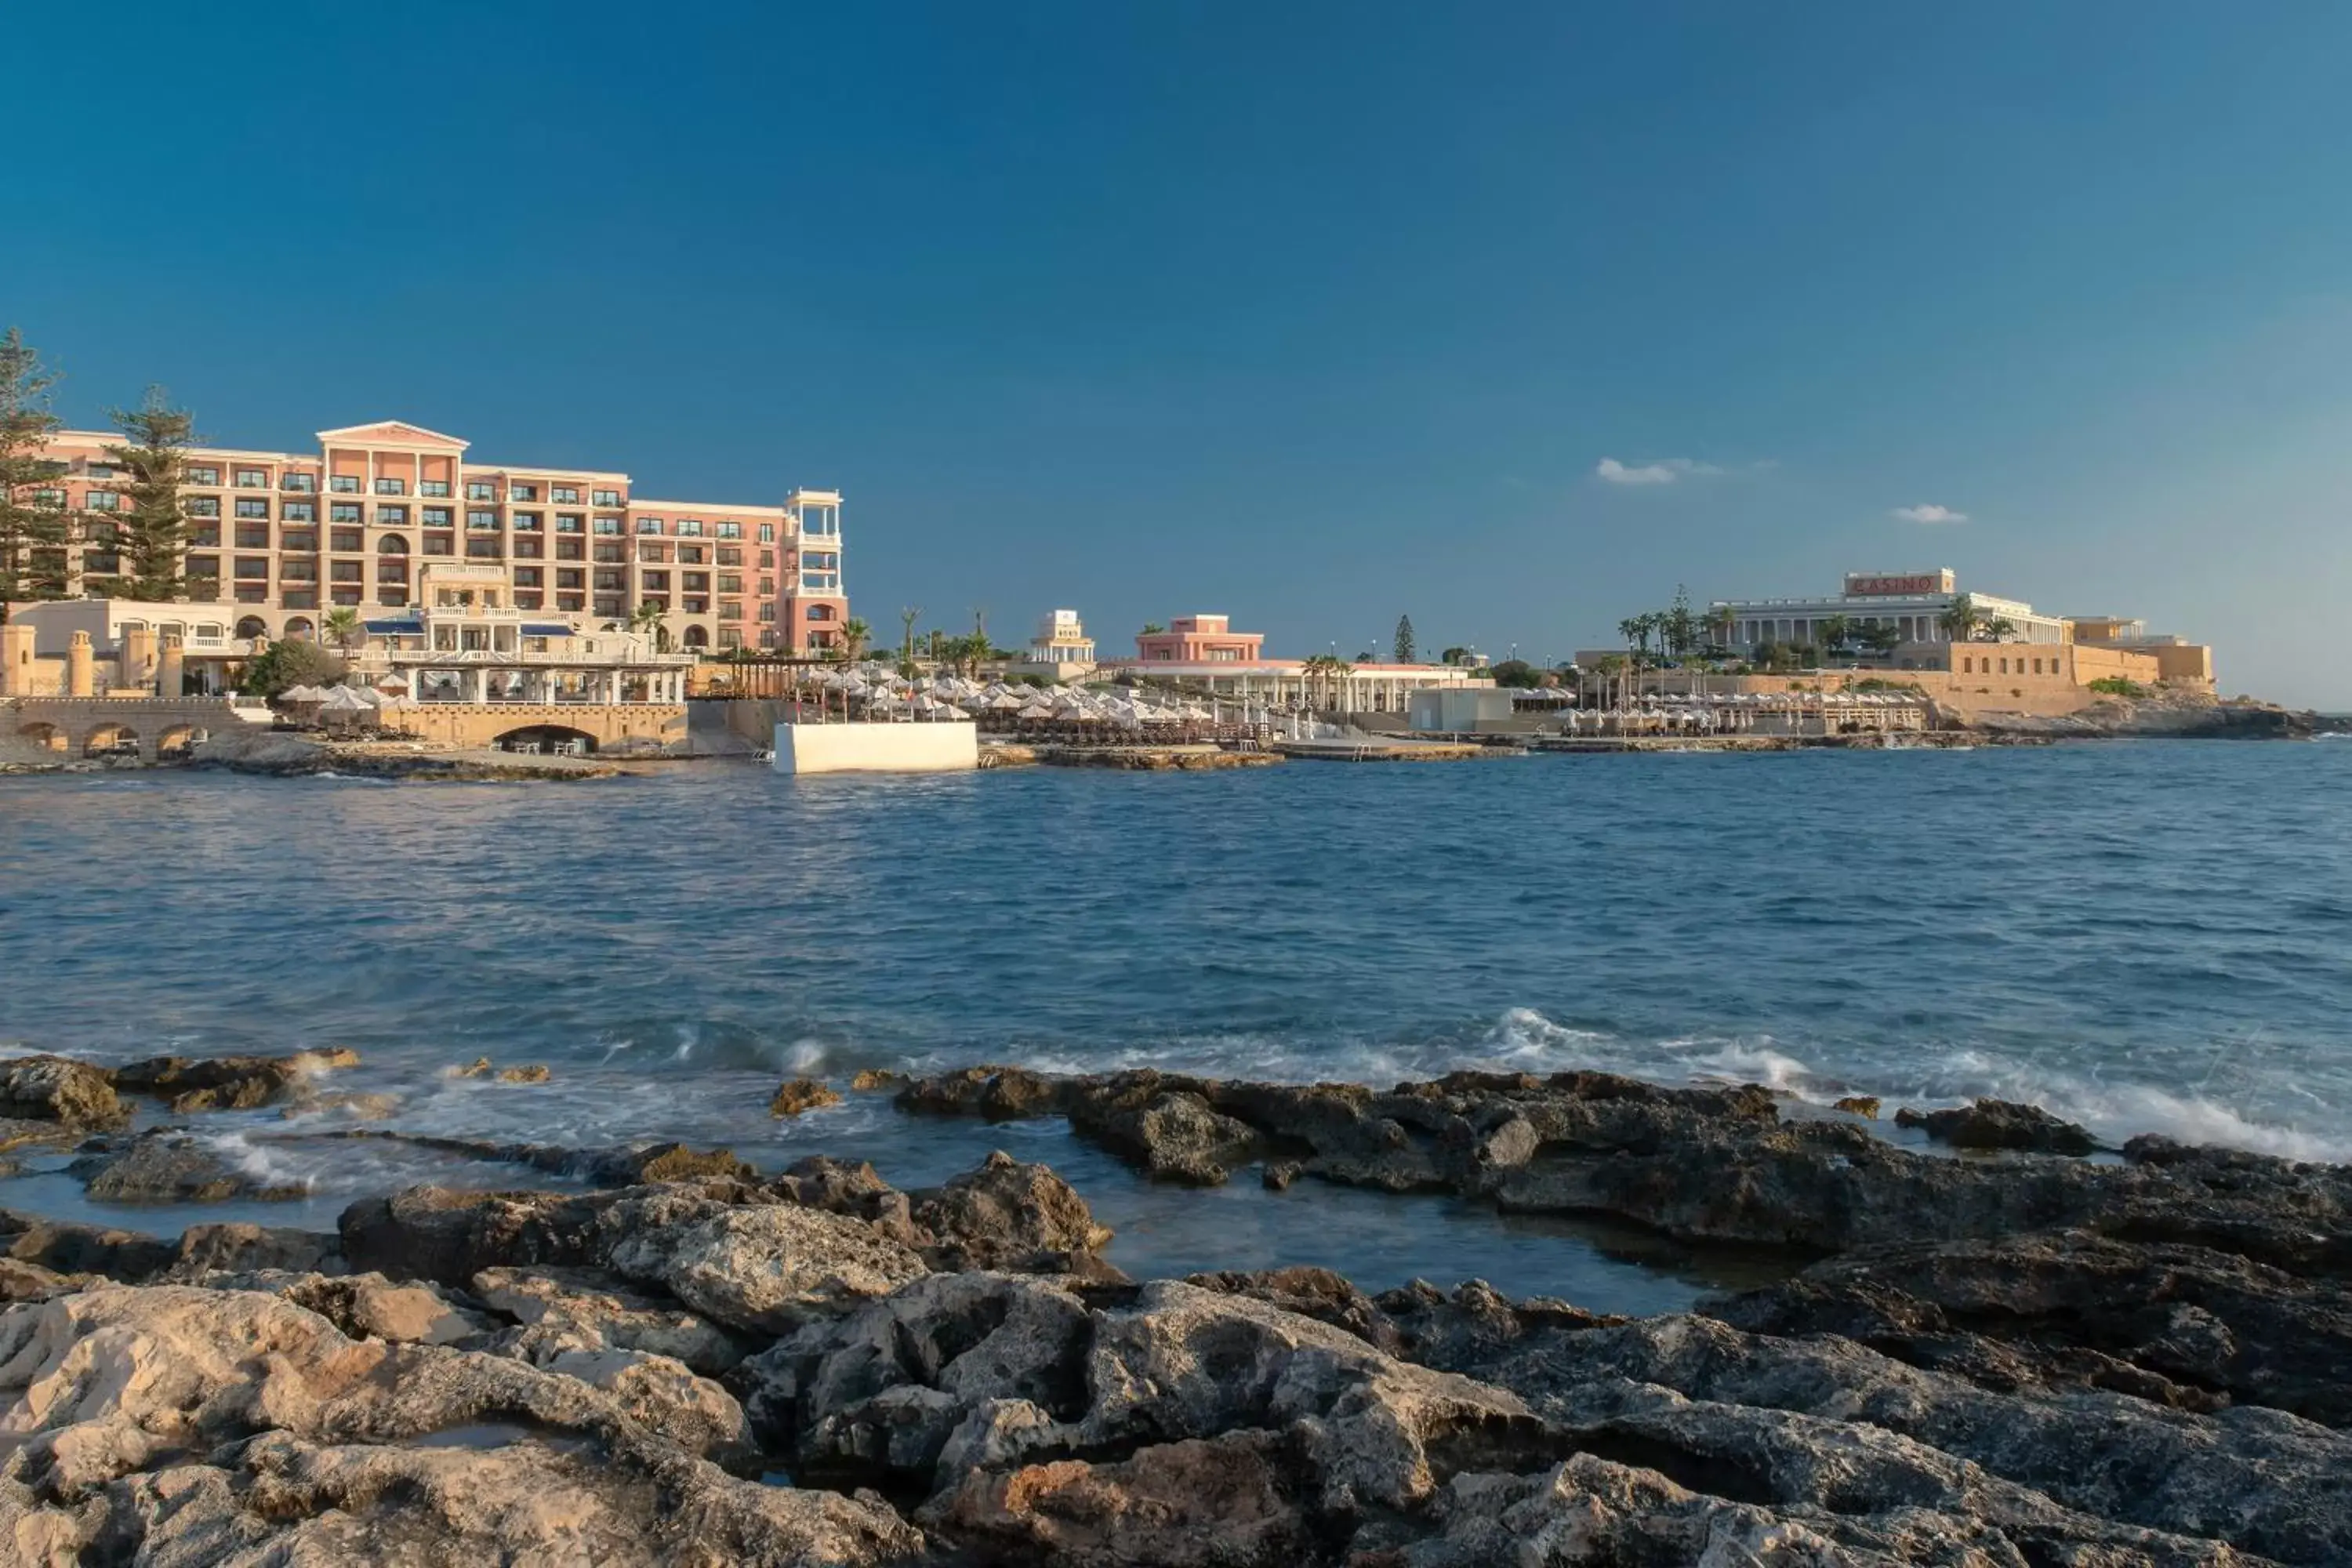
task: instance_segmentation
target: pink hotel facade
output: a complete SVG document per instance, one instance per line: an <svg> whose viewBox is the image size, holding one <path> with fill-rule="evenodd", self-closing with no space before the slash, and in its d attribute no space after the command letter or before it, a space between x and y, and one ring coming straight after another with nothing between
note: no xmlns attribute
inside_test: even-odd
<svg viewBox="0 0 2352 1568"><path fill-rule="evenodd" d="M737 647L803 657L836 645L849 613L841 564L840 494L795 489L777 507L639 497L625 472L484 463L468 458L468 442L404 422L387 421L320 432L317 454L192 447L182 483L188 599L220 605L240 637L314 636L326 611L416 607L423 565L439 560L504 571L514 607L587 622L625 621L643 605L659 605L672 646L716 652ZM66 469L36 499L81 511L90 525L66 561L68 595L109 567L100 526L118 502L108 449L122 438L108 432L61 431L47 450Z"/></svg>

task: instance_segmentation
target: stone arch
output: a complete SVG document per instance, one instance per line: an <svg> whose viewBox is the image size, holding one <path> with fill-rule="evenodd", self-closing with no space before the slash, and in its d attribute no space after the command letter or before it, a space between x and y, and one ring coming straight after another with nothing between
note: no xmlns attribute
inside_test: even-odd
<svg viewBox="0 0 2352 1568"><path fill-rule="evenodd" d="M267 637L268 633L267 623L261 616L248 616L238 619L233 634L238 640Z"/></svg>
<svg viewBox="0 0 2352 1568"><path fill-rule="evenodd" d="M135 752L139 748L140 738L135 730L118 722L103 722L92 727L86 737L82 748L83 757L94 758L128 751Z"/></svg>
<svg viewBox="0 0 2352 1568"><path fill-rule="evenodd" d="M178 724L165 729L157 739L157 756L159 761L185 761L194 756L195 747L208 738L208 731L202 726L192 724Z"/></svg>
<svg viewBox="0 0 2352 1568"><path fill-rule="evenodd" d="M683 647L698 649L707 647L709 644L709 634L707 628L694 625L690 625L684 629L681 639Z"/></svg>
<svg viewBox="0 0 2352 1568"><path fill-rule="evenodd" d="M408 546L405 541L398 535L389 534L381 537L377 549L379 554L406 556L409 552Z"/></svg>
<svg viewBox="0 0 2352 1568"><path fill-rule="evenodd" d="M806 618L809 622L815 623L830 622L835 619L835 611L832 605L819 604L810 605L807 610Z"/></svg>
<svg viewBox="0 0 2352 1568"><path fill-rule="evenodd" d="M283 634L286 638L307 641L315 640L316 626L309 617L298 616L290 618L285 624Z"/></svg>
<svg viewBox="0 0 2352 1568"><path fill-rule="evenodd" d="M69 737L62 727L49 721L36 721L21 725L17 731L19 738L35 746L61 753L69 750Z"/></svg>
<svg viewBox="0 0 2352 1568"><path fill-rule="evenodd" d="M541 723L519 727L494 737L493 743L499 749L538 752L559 751L592 753L597 749L598 740L592 732L563 725Z"/></svg>

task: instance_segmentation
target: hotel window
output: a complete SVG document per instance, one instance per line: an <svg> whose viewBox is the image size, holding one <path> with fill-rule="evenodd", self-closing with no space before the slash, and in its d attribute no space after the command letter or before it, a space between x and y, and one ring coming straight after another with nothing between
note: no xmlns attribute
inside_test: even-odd
<svg viewBox="0 0 2352 1568"><path fill-rule="evenodd" d="M268 574L268 563L266 557L239 556L235 559L235 576L241 580L267 580Z"/></svg>
<svg viewBox="0 0 2352 1568"><path fill-rule="evenodd" d="M495 536L484 537L469 537L467 542L467 554L469 558L488 559L499 559L500 554L500 541Z"/></svg>
<svg viewBox="0 0 2352 1568"><path fill-rule="evenodd" d="M594 574L593 587L600 592L617 591L625 588L624 574L618 572L599 571Z"/></svg>
<svg viewBox="0 0 2352 1568"><path fill-rule="evenodd" d="M219 485L219 468L213 467L200 467L191 466L184 470L183 483L193 486L211 487Z"/></svg>
<svg viewBox="0 0 2352 1568"><path fill-rule="evenodd" d="M739 629L730 627L720 627L718 637L719 646L724 648L736 648L741 646L741 635ZM726 616L726 606L721 605L721 617Z"/></svg>
<svg viewBox="0 0 2352 1568"><path fill-rule="evenodd" d="M838 569L838 553L830 552L812 552L803 553L803 564L804 569L817 571L833 571Z"/></svg>
<svg viewBox="0 0 2352 1568"><path fill-rule="evenodd" d="M704 529L700 520L680 518L677 522L676 532L678 537L700 537Z"/></svg>
<svg viewBox="0 0 2352 1568"><path fill-rule="evenodd" d="M359 523L362 518L362 507L357 502L331 502L329 521L333 522Z"/></svg>
<svg viewBox="0 0 2352 1568"><path fill-rule="evenodd" d="M269 504L266 500L239 498L235 502L235 515L240 519L255 519L267 520L270 515Z"/></svg>
<svg viewBox="0 0 2352 1568"><path fill-rule="evenodd" d="M186 560L186 574L192 580L208 580L216 582L219 574L219 564L217 557L190 555Z"/></svg>
<svg viewBox="0 0 2352 1568"><path fill-rule="evenodd" d="M341 552L353 552L364 550L363 537L357 530L331 529L330 539L330 550Z"/></svg>
<svg viewBox="0 0 2352 1568"><path fill-rule="evenodd" d="M52 509L61 509L66 505L67 493L64 489L56 488L42 488L33 491L33 505ZM217 515L217 499L212 501L214 515Z"/></svg>
<svg viewBox="0 0 2352 1568"><path fill-rule="evenodd" d="M638 545L638 560L642 563L667 563L669 558L668 548L666 543L656 541L641 541Z"/></svg>
<svg viewBox="0 0 2352 1568"><path fill-rule="evenodd" d="M635 522L635 532L641 535L659 535L663 531L664 520L658 517L647 516L638 518Z"/></svg>
<svg viewBox="0 0 2352 1568"><path fill-rule="evenodd" d="M706 552L703 546L681 544L677 548L677 560L682 564L703 564L706 559Z"/></svg>
<svg viewBox="0 0 2352 1568"><path fill-rule="evenodd" d="M318 489L316 475L289 472L281 475L281 489L289 492L302 494L315 494Z"/></svg>
<svg viewBox="0 0 2352 1568"><path fill-rule="evenodd" d="M716 563L721 566L740 566L742 553L740 546L731 546L723 545L716 547Z"/></svg>
<svg viewBox="0 0 2352 1568"><path fill-rule="evenodd" d="M599 516L593 520L593 531L599 535L617 535L622 532L621 521L618 517ZM579 531L581 521L577 514L558 514L562 516L572 516L572 531Z"/></svg>
<svg viewBox="0 0 2352 1568"><path fill-rule="evenodd" d="M801 581L802 591L812 593L829 593L838 591L838 578L834 573L803 572Z"/></svg>
<svg viewBox="0 0 2352 1568"><path fill-rule="evenodd" d="M681 599L680 605L682 613L689 615L700 615L708 613L709 602L707 598L689 596Z"/></svg>
<svg viewBox="0 0 2352 1568"><path fill-rule="evenodd" d="M740 540L742 536L740 522L730 521L720 521L716 525L716 534L717 538Z"/></svg>
<svg viewBox="0 0 2352 1568"><path fill-rule="evenodd" d="M626 560L625 547L619 542L597 542L593 548L593 559L598 563L621 563Z"/></svg>
<svg viewBox="0 0 2352 1568"><path fill-rule="evenodd" d="M119 497L114 491L92 490L86 495L84 505L86 510L96 511L113 511L119 510Z"/></svg>
<svg viewBox="0 0 2352 1568"><path fill-rule="evenodd" d="M593 505L600 507L619 507L623 502L618 489L605 489L593 490L591 500Z"/></svg>
<svg viewBox="0 0 2352 1568"><path fill-rule="evenodd" d="M742 618L740 603L735 601L720 600L717 616L722 620L739 621Z"/></svg>
<svg viewBox="0 0 2352 1568"><path fill-rule="evenodd" d="M669 573L665 572L647 572L641 574L642 587L646 592L667 594L669 589Z"/></svg>
<svg viewBox="0 0 2352 1568"><path fill-rule="evenodd" d="M549 499L552 503L578 504L580 498L580 491L576 487L563 486L551 487Z"/></svg>
<svg viewBox="0 0 2352 1568"><path fill-rule="evenodd" d="M467 527L472 531L496 531L499 525L496 510L469 510L467 515Z"/></svg>
<svg viewBox="0 0 2352 1568"><path fill-rule="evenodd" d="M281 518L289 522L313 523L317 521L315 502L304 500L289 500L281 504Z"/></svg>
<svg viewBox="0 0 2352 1568"><path fill-rule="evenodd" d="M238 488L268 488L269 481L268 470L261 468L236 468L234 474L234 483Z"/></svg>
<svg viewBox="0 0 2352 1568"><path fill-rule="evenodd" d="M316 583L317 577L315 563L308 560L287 560L280 564L280 580L289 583Z"/></svg>
<svg viewBox="0 0 2352 1568"><path fill-rule="evenodd" d="M761 550L757 552L757 560L756 563L761 570L767 571L772 570L775 564L775 552L769 550Z"/></svg>
<svg viewBox="0 0 2352 1568"><path fill-rule="evenodd" d="M758 619L762 622L772 623L776 618L776 606L772 603L762 603L758 608Z"/></svg>
<svg viewBox="0 0 2352 1568"><path fill-rule="evenodd" d="M517 586L532 588L542 587L543 569L534 567L519 567L513 573L513 579Z"/></svg>
<svg viewBox="0 0 2352 1568"><path fill-rule="evenodd" d="M453 537L446 534L428 534L424 536L421 553L427 556L449 557L455 553Z"/></svg>
<svg viewBox="0 0 2352 1568"><path fill-rule="evenodd" d="M115 465L100 461L93 460L85 463L83 471L89 479L110 479L118 476L119 470Z"/></svg>
<svg viewBox="0 0 2352 1568"><path fill-rule="evenodd" d="M721 594L740 594L742 578L740 574L729 573L719 573L718 576L717 591Z"/></svg>
<svg viewBox="0 0 2352 1568"><path fill-rule="evenodd" d="M217 519L220 515L219 499L215 497L191 497L183 501L184 509L189 517Z"/></svg>
<svg viewBox="0 0 2352 1568"><path fill-rule="evenodd" d="M512 542L512 553L519 558L539 558L542 553L543 546L541 540L533 536L524 535L516 537Z"/></svg>
<svg viewBox="0 0 2352 1568"><path fill-rule="evenodd" d="M577 539L559 538L556 542L556 558L560 560L582 560L585 558L584 542Z"/></svg>
<svg viewBox="0 0 2352 1568"><path fill-rule="evenodd" d="M217 548L220 541L220 532L216 522L206 522L189 528L186 536L187 546L194 548Z"/></svg>
<svg viewBox="0 0 2352 1568"><path fill-rule="evenodd" d="M418 483L418 494L423 497L431 498L448 498L451 493L451 484L445 480L423 480Z"/></svg>
<svg viewBox="0 0 2352 1568"><path fill-rule="evenodd" d="M488 501L495 499L495 488L492 483L486 481L468 481L466 486L466 500Z"/></svg>
<svg viewBox="0 0 2352 1568"><path fill-rule="evenodd" d="M362 488L357 476L337 474L330 477L330 490L335 493L359 493Z"/></svg>
<svg viewBox="0 0 2352 1568"><path fill-rule="evenodd" d="M536 512L516 512L512 519L512 530L518 532L535 533L541 531L542 514Z"/></svg>
<svg viewBox="0 0 2352 1568"><path fill-rule="evenodd" d="M404 506L379 505L375 510L377 525L383 527L405 527L409 520L409 510Z"/></svg>
<svg viewBox="0 0 2352 1568"><path fill-rule="evenodd" d="M286 552L314 552L318 545L315 533L288 531L281 536L280 548Z"/></svg>
<svg viewBox="0 0 2352 1568"><path fill-rule="evenodd" d="M758 579L758 594L764 598L772 597L776 592L775 580L770 576Z"/></svg>
<svg viewBox="0 0 2352 1568"><path fill-rule="evenodd" d="M773 523L762 522L758 527L757 538L760 543L773 543L775 537L775 531Z"/></svg>
<svg viewBox="0 0 2352 1568"><path fill-rule="evenodd" d="M509 488L509 500L514 501L534 502L540 499L537 486L530 484L510 482Z"/></svg>
<svg viewBox="0 0 2352 1568"><path fill-rule="evenodd" d="M685 591L690 593L708 593L709 585L708 573L694 572L681 574L682 586Z"/></svg>
<svg viewBox="0 0 2352 1568"><path fill-rule="evenodd" d="M555 532L576 534L582 531L582 520L579 515L559 513L556 517Z"/></svg>
<svg viewBox="0 0 2352 1568"><path fill-rule="evenodd" d="M406 494L406 481L399 479L377 478L373 483L373 492L378 495L399 496Z"/></svg>
<svg viewBox="0 0 2352 1568"><path fill-rule="evenodd" d="M777 635L772 629L762 629L760 634L759 646L764 648L773 648L777 644Z"/></svg>

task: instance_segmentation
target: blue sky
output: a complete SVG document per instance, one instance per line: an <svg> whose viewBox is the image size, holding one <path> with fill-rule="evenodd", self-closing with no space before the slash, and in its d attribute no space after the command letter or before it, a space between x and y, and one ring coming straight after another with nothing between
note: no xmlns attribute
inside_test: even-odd
<svg viewBox="0 0 2352 1568"><path fill-rule="evenodd" d="M2352 290L2350 10L2342 6L1289 5L624 7L578 5L110 6L102 26L66 6L10 18L12 54L61 62L18 129L30 141L0 254L0 311L66 369L60 410L79 424L163 381L216 441L299 448L316 429L391 415L462 435L493 460L619 466L647 493L754 501L802 482L844 489L848 581L861 615L894 633L901 604L1015 641L1041 610L1074 605L1108 646L1174 612L1225 610L1283 652L1359 651L1410 612L1423 641L1560 658L1685 584L1694 596L1815 591L1849 569L1951 564L1968 584L2064 613L2123 612L2217 642L2225 689L2352 709L2339 622L2352 589Z"/></svg>

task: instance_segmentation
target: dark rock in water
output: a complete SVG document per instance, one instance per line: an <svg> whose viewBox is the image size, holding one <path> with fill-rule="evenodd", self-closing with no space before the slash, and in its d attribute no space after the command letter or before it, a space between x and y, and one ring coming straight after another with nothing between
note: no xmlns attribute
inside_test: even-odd
<svg viewBox="0 0 2352 1568"><path fill-rule="evenodd" d="M1085 1083L1070 1095L1067 1110L1073 1128L1139 1165L1153 1179L1198 1185L1223 1184L1231 1167L1258 1158L1262 1140L1249 1124L1217 1111L1200 1094L1160 1087L1153 1073Z"/></svg>
<svg viewBox="0 0 2352 1568"><path fill-rule="evenodd" d="M150 1236L111 1228L51 1221L0 1208L0 1254L66 1275L100 1275L114 1280L138 1282L158 1276L175 1260L173 1245Z"/></svg>
<svg viewBox="0 0 2352 1568"><path fill-rule="evenodd" d="M596 1153L576 1170L589 1180L601 1184L627 1184L675 1182L700 1182L718 1179L749 1183L758 1180L758 1171L726 1149L695 1150L681 1142L667 1142Z"/></svg>
<svg viewBox="0 0 2352 1568"><path fill-rule="evenodd" d="M343 1272L339 1238L333 1235L284 1227L266 1227L247 1223L235 1222L190 1226L182 1234L171 1274L173 1279L200 1278L206 1273L274 1270L332 1275Z"/></svg>
<svg viewBox="0 0 2352 1568"><path fill-rule="evenodd" d="M997 1121L1061 1113L1066 1079L1015 1067L983 1066L910 1080L894 1099L898 1109L913 1113L973 1116Z"/></svg>
<svg viewBox="0 0 2352 1568"><path fill-rule="evenodd" d="M1964 1149L2020 1151L2072 1155L2094 1152L2100 1145L2084 1128L2063 1121L2037 1107L1980 1098L1969 1107L1922 1112L1899 1108L1895 1118L1897 1127L1922 1129L1930 1138Z"/></svg>
<svg viewBox="0 0 2352 1568"><path fill-rule="evenodd" d="M1262 1185L1269 1191L1287 1191L1301 1173L1302 1166L1296 1161L1272 1161L1265 1163L1261 1170Z"/></svg>
<svg viewBox="0 0 2352 1568"><path fill-rule="evenodd" d="M597 1260L593 1207L581 1196L530 1192L486 1193L416 1185L383 1198L363 1200L349 1206L338 1219L342 1253L352 1268L378 1271L396 1279L421 1279L462 1288L483 1269L512 1265L577 1265Z"/></svg>
<svg viewBox="0 0 2352 1568"><path fill-rule="evenodd" d="M2219 1410L2235 1403L2259 1404L2336 1427L2352 1427L2352 1291L2340 1280L2314 1280L2203 1247L2126 1243L2080 1231L1868 1249L1825 1262L1780 1285L1706 1303L1707 1312L1752 1333L1837 1333L1916 1366L1960 1376L1998 1392L2105 1388L2187 1410Z"/></svg>
<svg viewBox="0 0 2352 1568"><path fill-rule="evenodd" d="M929 1238L920 1248L935 1268L950 1270L989 1268L1024 1272L1081 1273L1094 1278L1124 1278L1097 1257L1113 1234L1095 1222L1087 1202L1046 1165L1024 1163L997 1150L976 1170L954 1178L940 1188L911 1194L913 1225Z"/></svg>
<svg viewBox="0 0 2352 1568"><path fill-rule="evenodd" d="M276 1102L319 1072L358 1065L358 1054L343 1047L277 1057L243 1056L213 1058L154 1058L113 1069L113 1083L121 1091L154 1096L168 1101L173 1114L253 1108Z"/></svg>
<svg viewBox="0 0 2352 1568"><path fill-rule="evenodd" d="M817 1080L803 1078L786 1081L775 1091L769 1107L771 1115L776 1117L799 1116L807 1110L837 1105L842 1102L841 1096L826 1085Z"/></svg>
<svg viewBox="0 0 2352 1568"><path fill-rule="evenodd" d="M0 1152L26 1151L42 1146L57 1147L68 1146L79 1136L81 1130L58 1121L5 1117L0 1119Z"/></svg>
<svg viewBox="0 0 2352 1568"><path fill-rule="evenodd" d="M169 1129L144 1133L118 1149L76 1161L68 1171L84 1181L89 1196L104 1201L138 1203L217 1202L233 1199L289 1200L305 1195L300 1185L260 1182L231 1168L217 1153L184 1133Z"/></svg>
<svg viewBox="0 0 2352 1568"><path fill-rule="evenodd" d="M130 1108L121 1102L108 1071L90 1064L56 1056L34 1056L0 1060L0 1117L56 1122L68 1129L101 1129L122 1125L130 1119Z"/></svg>
<svg viewBox="0 0 2352 1568"><path fill-rule="evenodd" d="M857 1092L873 1092L893 1088L906 1081L904 1075L889 1069L867 1068L857 1071L852 1078L851 1088Z"/></svg>
<svg viewBox="0 0 2352 1568"><path fill-rule="evenodd" d="M1868 1120L1877 1120L1881 1107L1881 1100L1875 1096L1848 1096L1834 1100L1833 1109Z"/></svg>

